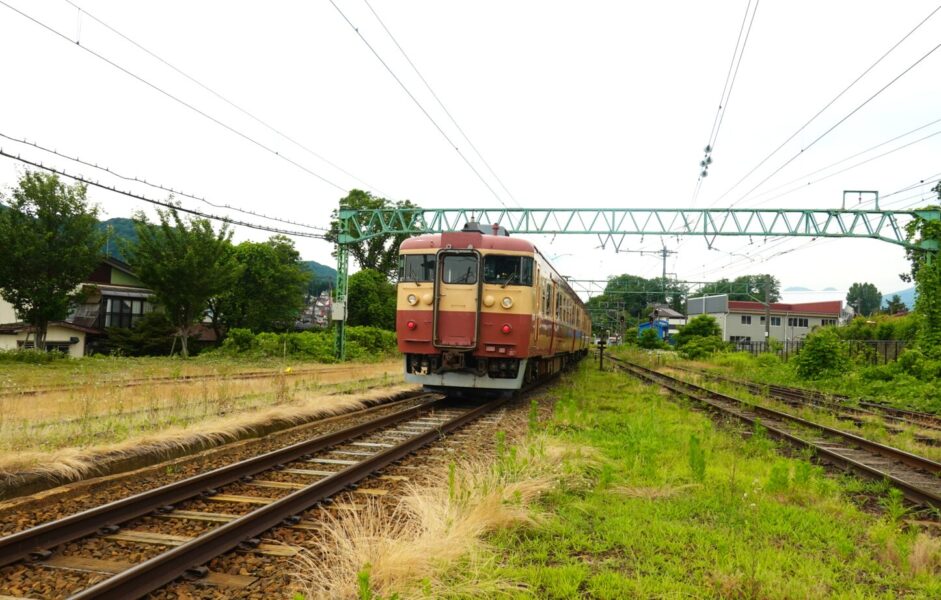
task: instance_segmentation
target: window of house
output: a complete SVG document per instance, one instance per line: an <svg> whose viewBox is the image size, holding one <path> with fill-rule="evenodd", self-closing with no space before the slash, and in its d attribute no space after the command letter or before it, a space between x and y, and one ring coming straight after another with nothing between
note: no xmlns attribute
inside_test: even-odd
<svg viewBox="0 0 941 600"><path fill-rule="evenodd" d="M735 343L750 343L751 341L750 336L730 336L730 342Z"/></svg>
<svg viewBox="0 0 941 600"><path fill-rule="evenodd" d="M484 282L490 284L531 286L533 279L533 257L498 255L491 254L484 257Z"/></svg>
<svg viewBox="0 0 941 600"><path fill-rule="evenodd" d="M140 318L145 314L152 311L152 305L147 301L140 299L113 297L106 296L102 299L103 313L103 327L114 327L129 328L133 327Z"/></svg>
<svg viewBox="0 0 941 600"><path fill-rule="evenodd" d="M837 325L837 319L822 319L821 321L821 325L826 326L833 326Z"/></svg>
<svg viewBox="0 0 941 600"><path fill-rule="evenodd" d="M443 263L443 271L442 282L450 284L475 284L477 281L478 260L476 256L468 255L456 255L450 254L444 256Z"/></svg>
<svg viewBox="0 0 941 600"><path fill-rule="evenodd" d="M794 327L807 328L809 325L807 318L803 318L789 317L788 320L788 327Z"/></svg>
<svg viewBox="0 0 941 600"><path fill-rule="evenodd" d="M744 325L751 325L752 321L752 317L749 315L742 315L741 318L741 324Z"/></svg>
<svg viewBox="0 0 941 600"><path fill-rule="evenodd" d="M436 256L433 254L408 254L399 256L399 281L406 281L429 282L434 281L435 273Z"/></svg>
<svg viewBox="0 0 941 600"><path fill-rule="evenodd" d="M772 316L771 318L770 316L771 322L771 326L773 326L777 327L781 326L781 317L777 316Z"/></svg>

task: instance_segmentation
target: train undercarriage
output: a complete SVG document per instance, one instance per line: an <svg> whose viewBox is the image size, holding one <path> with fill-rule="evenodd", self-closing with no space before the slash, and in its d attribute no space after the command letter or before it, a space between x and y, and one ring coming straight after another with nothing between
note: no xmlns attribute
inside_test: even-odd
<svg viewBox="0 0 941 600"><path fill-rule="evenodd" d="M461 390L495 390L510 391L519 390L549 378L586 355L587 351L555 355L551 357L508 358L504 357L476 357L472 351L447 351L440 354L405 354L405 378L407 382L420 384L429 390L452 393Z"/></svg>

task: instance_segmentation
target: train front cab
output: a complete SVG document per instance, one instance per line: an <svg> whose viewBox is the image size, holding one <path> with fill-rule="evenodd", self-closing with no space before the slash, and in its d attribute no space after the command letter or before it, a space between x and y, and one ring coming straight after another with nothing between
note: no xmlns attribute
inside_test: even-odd
<svg viewBox="0 0 941 600"><path fill-rule="evenodd" d="M457 388L507 390L520 389L532 375L527 369L529 347L533 329L532 309L534 304L534 260L532 252L476 248L455 248L406 250L403 244L398 291L397 327L400 349L405 356L406 381L418 383L432 389L453 389Z"/></svg>

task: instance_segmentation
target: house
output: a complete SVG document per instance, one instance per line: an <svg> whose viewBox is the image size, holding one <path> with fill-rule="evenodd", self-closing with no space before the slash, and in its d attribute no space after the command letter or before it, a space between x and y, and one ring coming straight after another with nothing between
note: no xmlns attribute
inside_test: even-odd
<svg viewBox="0 0 941 600"><path fill-rule="evenodd" d="M715 295L689 299L687 313L691 317L701 314L707 314L716 318L722 330L723 340L735 343L745 343L765 340L766 320L766 308L763 303L754 301L730 301L727 295ZM802 339L817 327L839 324L844 314L842 301L834 301L799 303L770 303L770 338L781 341L793 341Z"/></svg>
<svg viewBox="0 0 941 600"><path fill-rule="evenodd" d="M648 329L652 329L656 332L659 339L664 340L669 338L670 324L667 319L654 319L647 322L640 323L638 327L638 338L640 338L644 331Z"/></svg>
<svg viewBox="0 0 941 600"><path fill-rule="evenodd" d="M142 316L153 311L155 307L150 301L153 292L144 286L126 263L111 257L101 259L95 270L79 286L83 294L83 300L65 320L50 323L47 332L47 348L67 352L70 356L79 357L94 351L95 347L106 335L105 327L133 327ZM32 327L19 321L11 305L0 299L0 350L32 347Z"/></svg>
<svg viewBox="0 0 941 600"><path fill-rule="evenodd" d="M687 317L681 313L674 310L665 304L653 304L653 309L648 316L648 320L655 320L659 319L667 321L668 327L667 333L669 337L675 336L681 327L687 323Z"/></svg>

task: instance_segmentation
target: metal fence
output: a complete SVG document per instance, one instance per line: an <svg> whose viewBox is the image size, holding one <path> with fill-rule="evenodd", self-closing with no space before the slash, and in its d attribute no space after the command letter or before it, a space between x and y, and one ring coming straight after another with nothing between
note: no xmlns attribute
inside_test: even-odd
<svg viewBox="0 0 941 600"><path fill-rule="evenodd" d="M847 345L847 349L850 356L859 361L874 365L880 365L896 360L906 347L907 342L903 340L844 340L843 343ZM773 342L770 348L768 343L763 341L741 342L732 343L733 350L747 352L755 355L767 352L775 352L785 361L799 353L805 343L802 339L797 341Z"/></svg>

